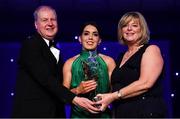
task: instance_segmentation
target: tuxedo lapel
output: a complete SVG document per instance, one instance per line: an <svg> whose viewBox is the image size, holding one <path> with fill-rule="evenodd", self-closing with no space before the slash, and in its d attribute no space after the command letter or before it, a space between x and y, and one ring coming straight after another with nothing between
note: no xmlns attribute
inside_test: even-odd
<svg viewBox="0 0 180 119"><path fill-rule="evenodd" d="M59 78L60 83L64 82L63 81L63 71L62 70L64 62L63 61L62 56L62 52L60 52L58 64L58 68L57 71L58 69L58 74L57 74Z"/></svg>
<svg viewBox="0 0 180 119"><path fill-rule="evenodd" d="M57 61L53 54L50 50L48 46L42 37L38 34L36 36L38 41L41 46L43 57L51 64L56 64Z"/></svg>

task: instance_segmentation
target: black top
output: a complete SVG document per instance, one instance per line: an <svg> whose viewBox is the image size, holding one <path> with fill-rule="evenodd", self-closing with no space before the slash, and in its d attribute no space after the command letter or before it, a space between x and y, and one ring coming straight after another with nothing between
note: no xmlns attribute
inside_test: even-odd
<svg viewBox="0 0 180 119"><path fill-rule="evenodd" d="M115 117L164 117L165 115L165 110L162 98L163 97L162 92L162 88L161 84L163 73L163 71L159 77L159 78L151 89L145 93L142 94L138 96L126 99L124 99L117 101L114 102L114 107ZM120 55L119 60L117 63L117 65L112 74L111 78L112 82L112 86L113 92L118 90L128 85L137 80L139 80L140 72L140 68L142 56L146 49L146 48L150 45L146 44L142 47L133 55L119 68L121 61L123 57L124 53Z"/></svg>

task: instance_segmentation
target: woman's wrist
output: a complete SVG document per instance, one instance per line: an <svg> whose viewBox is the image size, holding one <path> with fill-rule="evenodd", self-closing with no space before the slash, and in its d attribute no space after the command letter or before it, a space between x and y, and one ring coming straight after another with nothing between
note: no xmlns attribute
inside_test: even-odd
<svg viewBox="0 0 180 119"><path fill-rule="evenodd" d="M80 94L79 89L79 87L76 87L76 95L79 95Z"/></svg>
<svg viewBox="0 0 180 119"><path fill-rule="evenodd" d="M123 91L119 90L117 92L118 99L121 99L122 97L122 92Z"/></svg>
<svg viewBox="0 0 180 119"><path fill-rule="evenodd" d="M117 92L118 91L114 92L113 91L112 96L113 100L117 100L118 99Z"/></svg>
<svg viewBox="0 0 180 119"><path fill-rule="evenodd" d="M122 92L119 90L113 93L113 95L114 99L117 100L121 99L122 97Z"/></svg>
<svg viewBox="0 0 180 119"><path fill-rule="evenodd" d="M77 95L81 94L80 93L78 87L71 89L71 92L75 93Z"/></svg>

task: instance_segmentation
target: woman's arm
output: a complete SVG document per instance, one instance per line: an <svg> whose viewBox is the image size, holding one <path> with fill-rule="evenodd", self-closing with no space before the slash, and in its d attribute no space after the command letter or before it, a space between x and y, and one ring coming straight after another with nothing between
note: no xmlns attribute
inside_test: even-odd
<svg viewBox="0 0 180 119"><path fill-rule="evenodd" d="M111 79L111 75L116 65L114 59L108 56L101 54L100 55L106 63L108 68L108 73L110 81Z"/></svg>
<svg viewBox="0 0 180 119"><path fill-rule="evenodd" d="M63 85L69 89L70 89L71 79L72 75L71 71L73 59L71 58L69 59L65 62L65 63L63 67ZM73 92L73 91L72 90L72 92Z"/></svg>

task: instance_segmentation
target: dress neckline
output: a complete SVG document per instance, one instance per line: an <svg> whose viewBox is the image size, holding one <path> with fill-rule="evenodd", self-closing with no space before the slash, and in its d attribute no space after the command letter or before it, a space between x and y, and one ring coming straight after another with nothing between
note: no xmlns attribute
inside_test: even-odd
<svg viewBox="0 0 180 119"><path fill-rule="evenodd" d="M92 51L90 51L82 50L80 54L82 57L86 58L97 57L97 51L96 50Z"/></svg>
<svg viewBox="0 0 180 119"><path fill-rule="evenodd" d="M119 63L118 68L120 68L120 69L125 66L124 65L126 65L140 51L141 48L143 48L145 45L144 45L138 49L133 55L130 56L123 64L122 64L122 61L125 54L125 53L123 53L120 63ZM121 65L122 64L122 65Z"/></svg>

